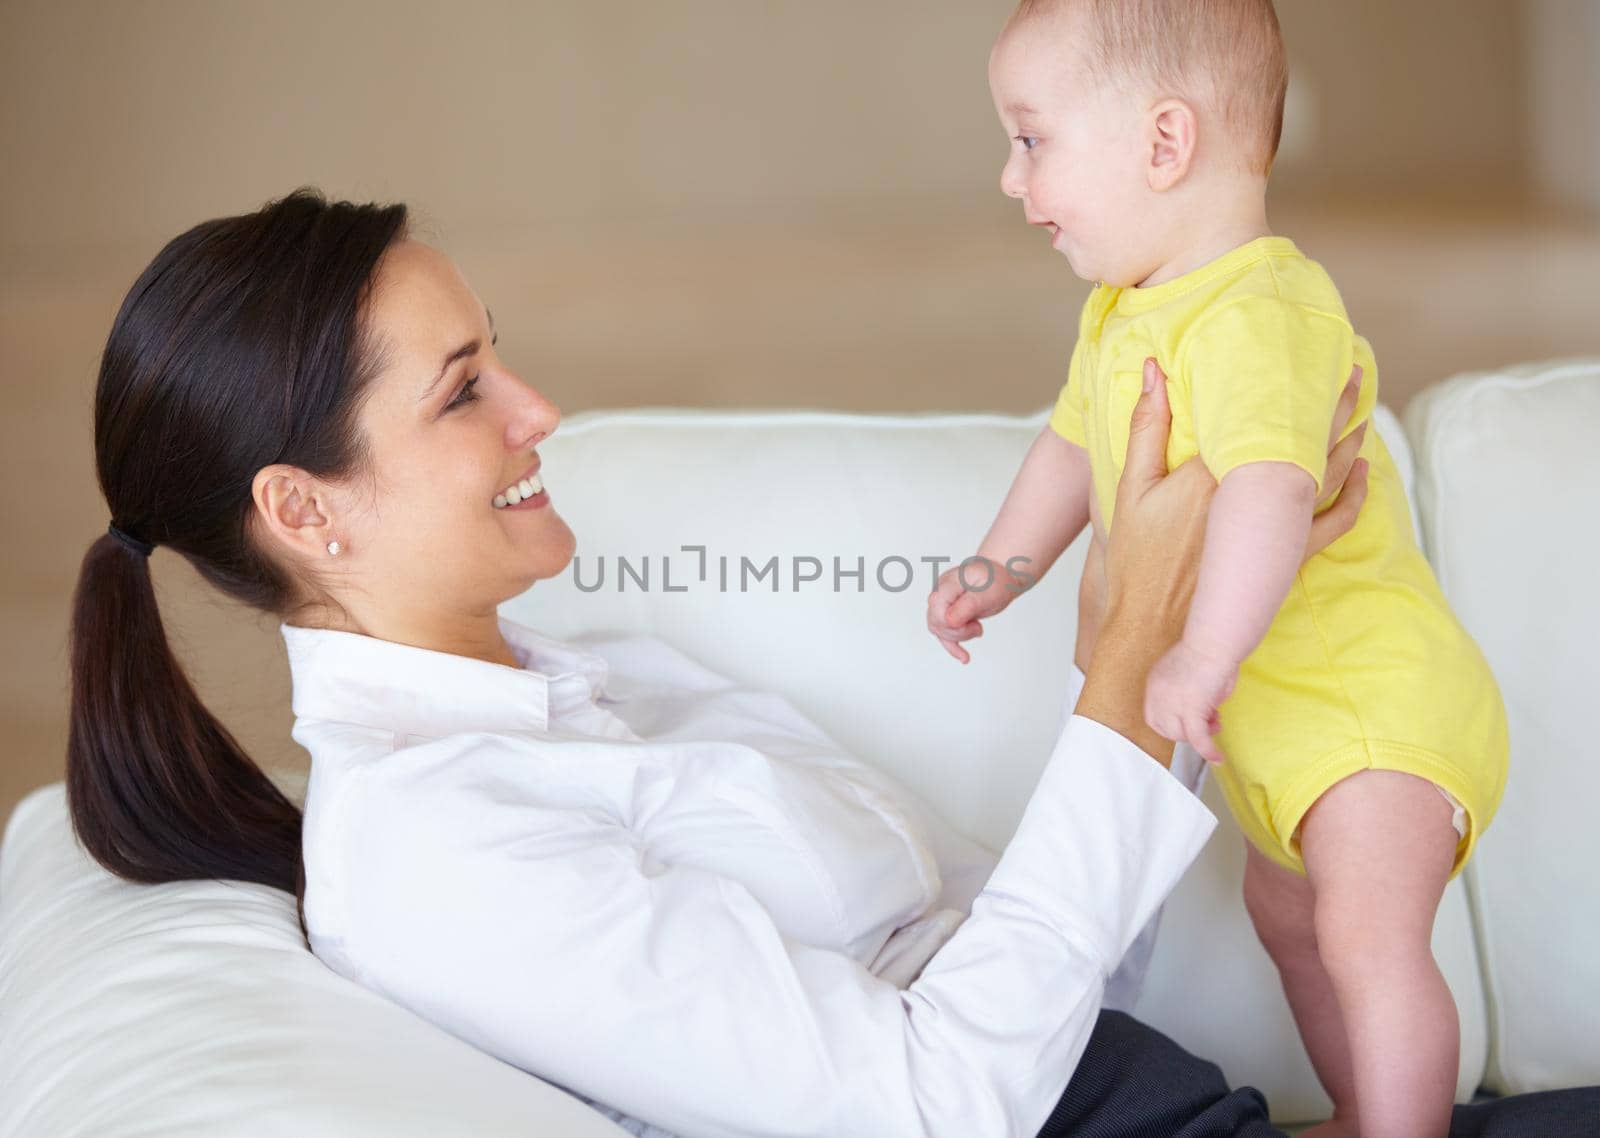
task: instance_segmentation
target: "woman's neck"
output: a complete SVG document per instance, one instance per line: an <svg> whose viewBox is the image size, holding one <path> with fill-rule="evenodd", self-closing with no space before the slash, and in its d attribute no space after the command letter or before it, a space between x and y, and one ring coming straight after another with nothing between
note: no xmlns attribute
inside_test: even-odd
<svg viewBox="0 0 1600 1138"><path fill-rule="evenodd" d="M309 627L351 632L395 643L482 660L515 668L522 666L500 629L498 611L492 608L484 612L466 614L455 612L410 612L397 616L369 613L319 614L315 617L291 622Z"/></svg>

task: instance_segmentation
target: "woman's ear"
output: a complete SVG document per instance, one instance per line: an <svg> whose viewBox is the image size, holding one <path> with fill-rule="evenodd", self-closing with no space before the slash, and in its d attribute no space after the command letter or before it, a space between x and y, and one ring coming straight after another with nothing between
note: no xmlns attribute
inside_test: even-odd
<svg viewBox="0 0 1600 1138"><path fill-rule="evenodd" d="M1184 100L1169 97L1151 107L1147 121L1147 142L1149 157L1146 182L1154 192L1165 192L1182 182L1192 166L1197 142L1198 119L1192 106Z"/></svg>
<svg viewBox="0 0 1600 1138"><path fill-rule="evenodd" d="M305 555L314 556L326 545L331 531L330 520L322 507L323 486L303 469L283 464L274 464L259 471L253 480L252 493L259 524L279 542Z"/></svg>

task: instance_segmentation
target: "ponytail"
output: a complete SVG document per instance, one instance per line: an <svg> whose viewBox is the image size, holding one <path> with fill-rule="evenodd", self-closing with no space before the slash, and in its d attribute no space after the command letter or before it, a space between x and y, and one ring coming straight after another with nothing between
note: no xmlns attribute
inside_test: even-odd
<svg viewBox="0 0 1600 1138"><path fill-rule="evenodd" d="M382 256L407 230L406 206L331 202L306 188L248 214L203 222L170 241L134 282L113 323L100 364L95 403L95 448L99 486L117 523L92 543L83 560L73 599L70 633L71 699L66 778L69 809L80 842L100 864L127 880L144 883L216 878L249 881L294 893L305 933L300 811L204 706L168 644L145 552L155 542L183 556L206 581L245 606L280 617L319 599L318 582L291 572L255 538L252 480L263 467L283 462L328 479L355 479L370 469L357 414L383 354L362 323L366 299Z"/></svg>
<svg viewBox="0 0 1600 1138"><path fill-rule="evenodd" d="M208 877L255 882L296 894L304 931L300 811L246 754L228 730L205 708L170 648L157 604L148 560L108 533L95 541L86 553L73 599L70 652L72 683L66 778L68 802L79 839L96 860L121 877L144 884Z"/></svg>

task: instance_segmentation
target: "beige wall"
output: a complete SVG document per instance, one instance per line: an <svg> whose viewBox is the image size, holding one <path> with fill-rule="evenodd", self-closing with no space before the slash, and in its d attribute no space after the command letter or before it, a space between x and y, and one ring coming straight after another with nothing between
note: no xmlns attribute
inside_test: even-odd
<svg viewBox="0 0 1600 1138"><path fill-rule="evenodd" d="M1411 196L1485 200L1521 191L1526 176L1527 118L1526 73L1532 63L1521 50L1526 20L1523 4L1516 0L1280 0L1277 5L1294 67L1292 83L1308 85L1316 98L1315 149L1304 154L1280 183L1359 196Z"/></svg>
<svg viewBox="0 0 1600 1138"><path fill-rule="evenodd" d="M1032 411L1054 395L1083 291L994 188L1005 143L987 100L985 54L1009 0L634 0L630 3L338 0L0 0L0 505L13 540L0 570L0 720L8 752L0 768L0 816L24 789L59 776L64 743L66 607L82 550L108 520L93 475L89 428L96 357L123 291L163 241L199 219L248 208L306 182L342 196L409 200L495 310L505 355L568 409L648 403ZM1598 246L1590 220L1543 217L1526 208L1534 140L1571 134L1557 119L1587 123L1548 81L1530 96L1530 76L1547 74L1522 3L1480 0L1279 0L1295 68L1295 110L1273 218L1331 269L1380 358L1388 403L1454 370L1595 348L1589 288ZM166 551L154 558L163 609L203 693L253 751L292 764L283 662L272 620L234 612Z"/></svg>
<svg viewBox="0 0 1600 1138"><path fill-rule="evenodd" d="M990 208L1004 142L986 97L986 48L1011 5L1005 0L851 0L486 3L188 0L8 0L0 46L0 102L9 175L0 207L0 247L10 250L134 243L142 249L202 217L240 209L310 180L342 194L399 197L425 206L456 237L573 219L666 219L683 213L756 218L862 197L891 212L942 195L974 195ZM1524 171L1519 5L1501 0L1285 0L1279 6L1300 82L1315 94L1314 151L1282 171L1283 181L1360 193L1511 191Z"/></svg>
<svg viewBox="0 0 1600 1138"><path fill-rule="evenodd" d="M1540 199L1554 204L1600 210L1600 3L1595 0L1528 0L1524 57L1529 76L1530 168Z"/></svg>

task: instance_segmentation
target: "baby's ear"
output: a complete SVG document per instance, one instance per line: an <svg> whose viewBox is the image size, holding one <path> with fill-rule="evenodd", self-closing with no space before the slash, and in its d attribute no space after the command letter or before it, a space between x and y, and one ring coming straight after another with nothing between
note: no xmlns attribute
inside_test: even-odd
<svg viewBox="0 0 1600 1138"><path fill-rule="evenodd" d="M1191 104L1181 99L1167 97L1151 107L1147 120L1147 142L1149 157L1147 180L1152 191L1164 192L1181 183L1191 169L1197 141L1198 118Z"/></svg>

